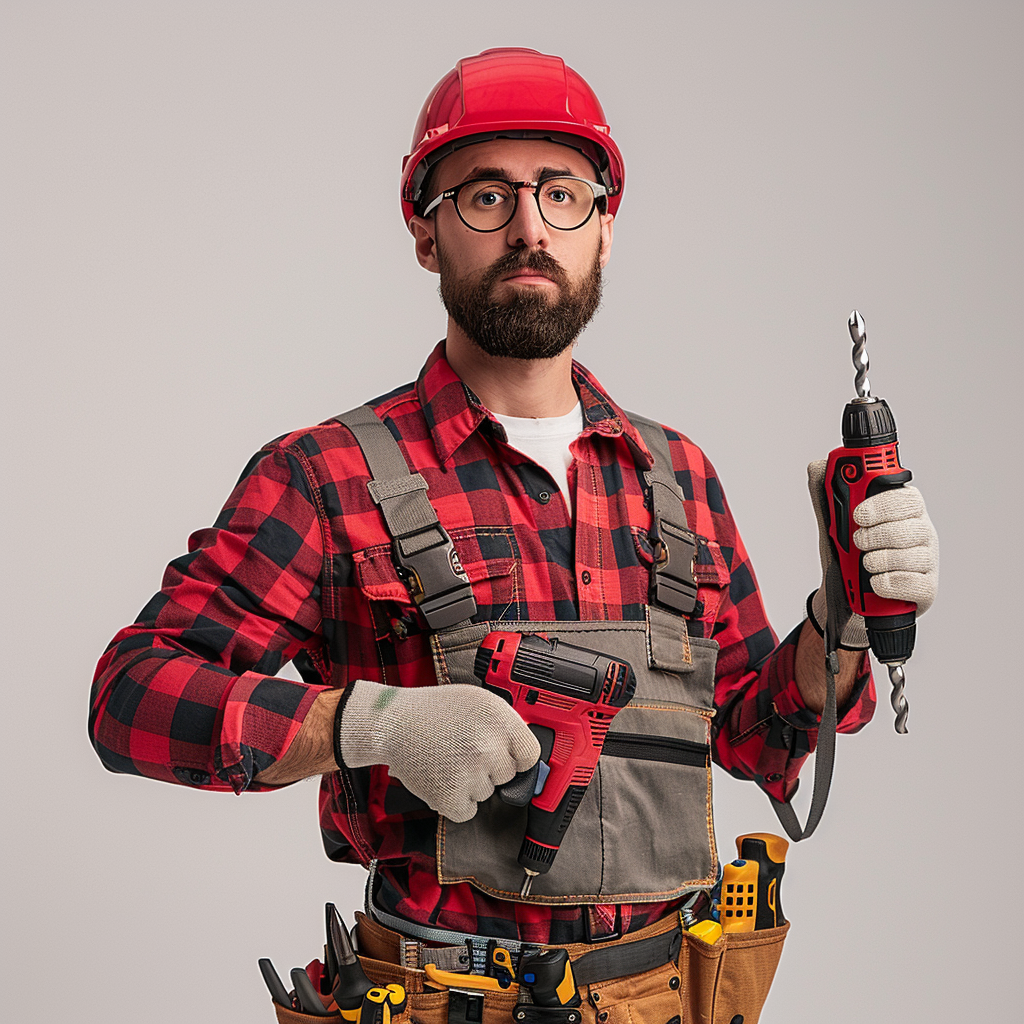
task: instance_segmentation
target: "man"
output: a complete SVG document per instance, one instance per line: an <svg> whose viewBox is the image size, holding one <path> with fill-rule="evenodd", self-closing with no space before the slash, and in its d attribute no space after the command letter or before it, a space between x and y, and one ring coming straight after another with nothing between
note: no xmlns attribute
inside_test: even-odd
<svg viewBox="0 0 1024 1024"><path fill-rule="evenodd" d="M685 766L678 753L710 742L712 756L733 776L753 779L778 802L791 797L825 705L825 587L809 601L810 616L779 644L766 619L756 580L712 466L687 437L624 413L572 355L573 344L597 308L623 184L623 163L590 87L558 58L523 49L500 49L460 62L427 99L403 171L403 207L420 265L438 275L449 328L416 381L368 404L372 410L278 438L254 456L212 529L197 532L135 624L119 632L99 663L93 692L92 739L106 767L209 789L260 791L321 774L321 825L328 856L374 866L368 904L381 926L360 938L394 954L388 934L453 946L468 936L562 945L628 938L667 920L693 886L715 879L707 754ZM611 754L600 762L600 795L587 795L550 870L524 898L511 881L518 851L498 837L513 813L493 791L537 763L542 747L517 713L458 665L488 630L525 622L606 651L621 633L641 678L630 737L654 734L673 756ZM918 492L906 487L857 509L858 538L877 593L927 606L935 595L936 541ZM855 732L870 719L875 704L863 620L854 615L844 626L835 686L840 731ZM652 791L659 802L686 799L676 819L694 823L628 852ZM568 845L587 833L589 821L600 829L599 851ZM821 518L823 465L811 466L812 495ZM304 682L274 676L291 659Z"/></svg>

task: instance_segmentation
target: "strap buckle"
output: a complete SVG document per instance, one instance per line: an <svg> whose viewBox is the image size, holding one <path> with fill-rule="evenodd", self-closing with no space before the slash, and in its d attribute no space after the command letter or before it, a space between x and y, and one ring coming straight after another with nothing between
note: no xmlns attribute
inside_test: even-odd
<svg viewBox="0 0 1024 1024"><path fill-rule="evenodd" d="M413 600L419 607L431 630L444 629L471 618L478 611L471 584L448 533L438 522L423 528L396 536L393 547L396 566L408 585Z"/></svg>
<svg viewBox="0 0 1024 1024"><path fill-rule="evenodd" d="M655 518L655 535L651 538L655 545L655 564L652 576L652 597L657 603L686 615L694 611L697 599L697 587L694 572L697 547L696 535L687 529L677 526L664 518Z"/></svg>

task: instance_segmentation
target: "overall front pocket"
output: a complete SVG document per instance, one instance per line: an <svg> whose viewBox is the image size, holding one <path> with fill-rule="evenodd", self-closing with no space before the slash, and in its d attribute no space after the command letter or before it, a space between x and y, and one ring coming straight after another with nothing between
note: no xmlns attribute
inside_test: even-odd
<svg viewBox="0 0 1024 1024"><path fill-rule="evenodd" d="M527 901L537 903L657 902L713 882L718 868L711 815L710 729L716 643L694 640L684 675L649 667L649 633L645 622L572 622L483 623L434 636L433 644L439 682L475 682L472 666L476 650L489 628L539 633L631 661L637 676L637 695L612 721L606 745L591 782L567 830L550 871L535 878ZM437 839L438 879L444 883L466 881L498 898L518 900L524 874L517 860L527 824L528 809L509 806L496 794L481 804L475 817L466 823L439 820Z"/></svg>

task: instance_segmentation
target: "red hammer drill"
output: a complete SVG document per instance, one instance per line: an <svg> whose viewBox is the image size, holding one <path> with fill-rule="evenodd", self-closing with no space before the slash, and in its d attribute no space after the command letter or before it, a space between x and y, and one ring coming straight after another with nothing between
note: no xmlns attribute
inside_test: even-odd
<svg viewBox="0 0 1024 1024"><path fill-rule="evenodd" d="M526 831L518 858L526 874L520 895L528 896L533 878L550 870L565 833L594 774L611 721L635 693L636 677L628 662L538 634L493 631L483 640L476 654L474 671L484 686L508 701L527 723L541 744L541 758L537 767L499 790L506 801L521 806L530 803Z"/></svg>
<svg viewBox="0 0 1024 1024"><path fill-rule="evenodd" d="M857 396L845 408L842 421L843 446L829 453L825 481L828 499L829 531L841 571L846 597L853 612L864 616L871 649L879 661L887 665L893 689L891 700L896 716L895 731L905 734L908 708L904 693L903 665L912 654L916 633L916 604L883 598L873 592L861 553L852 541L857 525L853 520L853 510L866 498L882 491L901 487L912 479L912 474L900 466L895 420L885 400L871 396L867 372L866 330L860 314L855 310L849 318Z"/></svg>

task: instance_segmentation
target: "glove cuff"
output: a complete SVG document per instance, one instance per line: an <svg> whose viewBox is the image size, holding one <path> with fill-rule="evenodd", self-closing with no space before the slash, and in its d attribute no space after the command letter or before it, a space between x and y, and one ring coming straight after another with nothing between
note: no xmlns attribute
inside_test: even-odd
<svg viewBox="0 0 1024 1024"><path fill-rule="evenodd" d="M401 695L399 688L365 680L356 680L350 683L335 716L334 755L339 764L353 769L378 764L388 764L388 755L395 723L388 706Z"/></svg>
<svg viewBox="0 0 1024 1024"><path fill-rule="evenodd" d="M339 770L346 769L346 765L343 753L341 739L342 717L345 708L358 681L353 681L346 686L337 705L333 723L332 734L333 754Z"/></svg>
<svg viewBox="0 0 1024 1024"><path fill-rule="evenodd" d="M806 603L806 615L812 626L819 635L824 639L824 622L826 618L824 596L821 588L818 590L810 593L807 598ZM822 620L820 624L815 609L816 599L820 598Z"/></svg>

